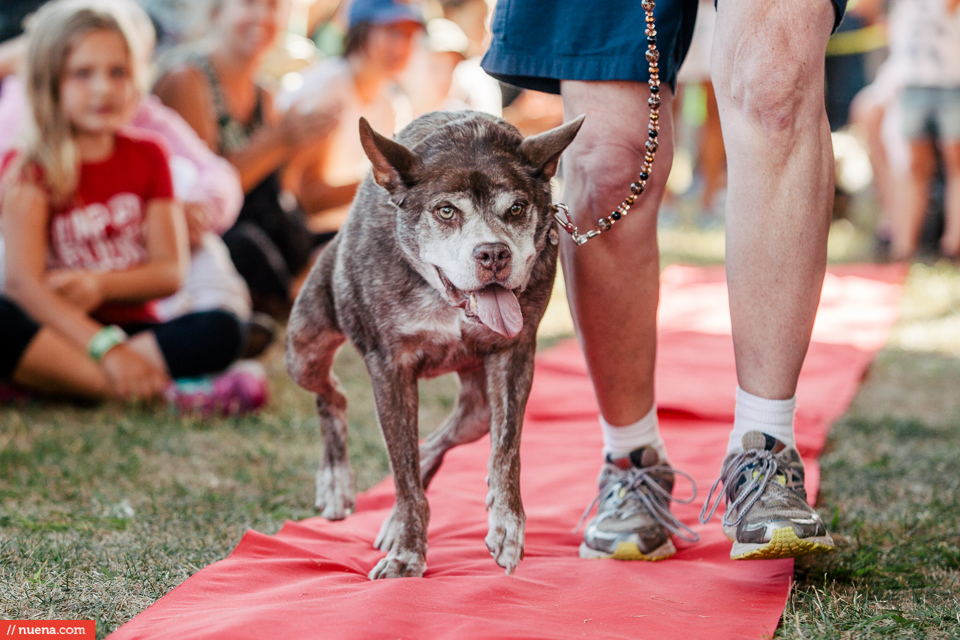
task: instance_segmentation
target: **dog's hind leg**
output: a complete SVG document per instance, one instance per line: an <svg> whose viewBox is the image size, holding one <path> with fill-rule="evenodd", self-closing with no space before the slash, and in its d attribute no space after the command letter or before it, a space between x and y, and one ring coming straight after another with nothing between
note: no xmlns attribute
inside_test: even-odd
<svg viewBox="0 0 960 640"><path fill-rule="evenodd" d="M525 517L520 494L520 437L524 411L532 384L535 342L531 339L527 345L518 345L516 349L491 355L486 360L490 406L491 453L488 468L488 491L487 502L489 528L485 542L497 564L506 569L508 575L514 571L523 556Z"/></svg>
<svg viewBox="0 0 960 640"><path fill-rule="evenodd" d="M378 416L386 443L393 473L396 495L394 538L387 554L369 573L370 579L422 576L426 565L425 558L427 547L427 527L429 519L429 508L420 477L417 426L419 397L416 375L412 370L398 367L392 362L376 353L368 353L365 359L374 391Z"/></svg>
<svg viewBox="0 0 960 640"><path fill-rule="evenodd" d="M440 465L446 452L453 447L475 441L490 431L489 403L486 391L486 374L483 367L459 373L461 386L456 406L441 426L428 437L419 448L421 482L425 491ZM382 525L374 546L383 551L390 551L396 538L396 508Z"/></svg>

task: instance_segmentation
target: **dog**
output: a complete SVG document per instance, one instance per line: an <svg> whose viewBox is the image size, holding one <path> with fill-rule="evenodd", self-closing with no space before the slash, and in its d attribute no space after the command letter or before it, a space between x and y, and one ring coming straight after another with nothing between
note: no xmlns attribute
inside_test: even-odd
<svg viewBox="0 0 960 640"><path fill-rule="evenodd" d="M485 542L497 564L511 574L523 556L525 518L519 488L519 449L522 419L532 383L537 328L549 300L555 277L559 245L550 188L561 154L579 132L583 117L541 134L524 138L514 127L495 117L475 112L433 112L416 119L392 140L375 132L364 118L359 121L361 142L373 168L360 185L346 223L316 261L295 302L288 325L285 362L294 382L316 394L323 444L322 462L316 478L316 506L328 520L342 519L353 510L354 496L347 454L346 399L331 368L336 351L348 338L362 355L371 378L379 421L388 451L396 489L396 503L374 544L387 553L368 574L373 579L424 575L429 509L424 492L448 449L491 433L487 504L489 529ZM462 385L454 411L418 449L418 379L456 371Z"/></svg>

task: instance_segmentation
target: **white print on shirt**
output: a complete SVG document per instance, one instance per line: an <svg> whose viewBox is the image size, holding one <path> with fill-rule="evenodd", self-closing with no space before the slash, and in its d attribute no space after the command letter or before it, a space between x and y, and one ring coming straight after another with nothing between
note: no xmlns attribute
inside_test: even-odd
<svg viewBox="0 0 960 640"><path fill-rule="evenodd" d="M79 269L99 271L123 270L142 264L147 260L144 229L143 201L138 195L127 192L114 195L105 203L93 203L55 216L52 222L50 239L51 257L51 269Z"/></svg>

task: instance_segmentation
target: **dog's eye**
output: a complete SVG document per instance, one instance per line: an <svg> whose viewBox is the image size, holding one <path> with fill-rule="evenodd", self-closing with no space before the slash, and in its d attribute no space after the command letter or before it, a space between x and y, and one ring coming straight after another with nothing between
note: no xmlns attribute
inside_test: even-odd
<svg viewBox="0 0 960 640"><path fill-rule="evenodd" d="M452 206L446 205L447 206L442 206L437 209L436 212L439 217L444 220L449 220L453 219L456 210Z"/></svg>
<svg viewBox="0 0 960 640"><path fill-rule="evenodd" d="M525 205L518 203L514 203L511 207L509 211L511 215L515 216L519 216L523 213L525 209Z"/></svg>

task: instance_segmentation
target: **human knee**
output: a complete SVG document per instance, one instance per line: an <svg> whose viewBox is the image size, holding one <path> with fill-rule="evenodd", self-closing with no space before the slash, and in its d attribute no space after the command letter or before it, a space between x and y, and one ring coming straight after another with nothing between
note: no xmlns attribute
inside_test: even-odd
<svg viewBox="0 0 960 640"><path fill-rule="evenodd" d="M715 44L712 77L717 98L721 106L758 127L767 136L791 135L797 127L806 125L811 118L822 118L824 113L824 49L834 16L832 6L824 6L820 16L790 14L790 8L768 7L767 11L755 16L736 33L720 33ZM811 20L823 22L822 29L798 29L797 24Z"/></svg>
<svg viewBox="0 0 960 640"><path fill-rule="evenodd" d="M736 63L730 72L716 79L718 99L737 112L744 118L758 126L767 135L775 135L792 132L810 107L817 103L810 100L810 94L822 94L822 76L817 80L802 61L776 61L769 56L762 56L758 59Z"/></svg>
<svg viewBox="0 0 960 640"><path fill-rule="evenodd" d="M634 131L621 138L609 138L601 140L591 140L565 157L564 176L567 192L571 194L574 214L579 218L588 215L590 219L608 214L607 208L613 209L630 194L630 185L638 180L639 171L644 162L646 137L645 129L640 136ZM657 207L642 207L647 199L655 199L658 204L665 189L673 154L672 145L665 139L659 141L659 148L644 191L629 212L635 216L644 215L655 217Z"/></svg>
<svg viewBox="0 0 960 640"><path fill-rule="evenodd" d="M911 149L908 167L911 175L915 180L927 181L932 178L936 168L936 158L935 153L932 148L929 150L921 146L917 145Z"/></svg>

